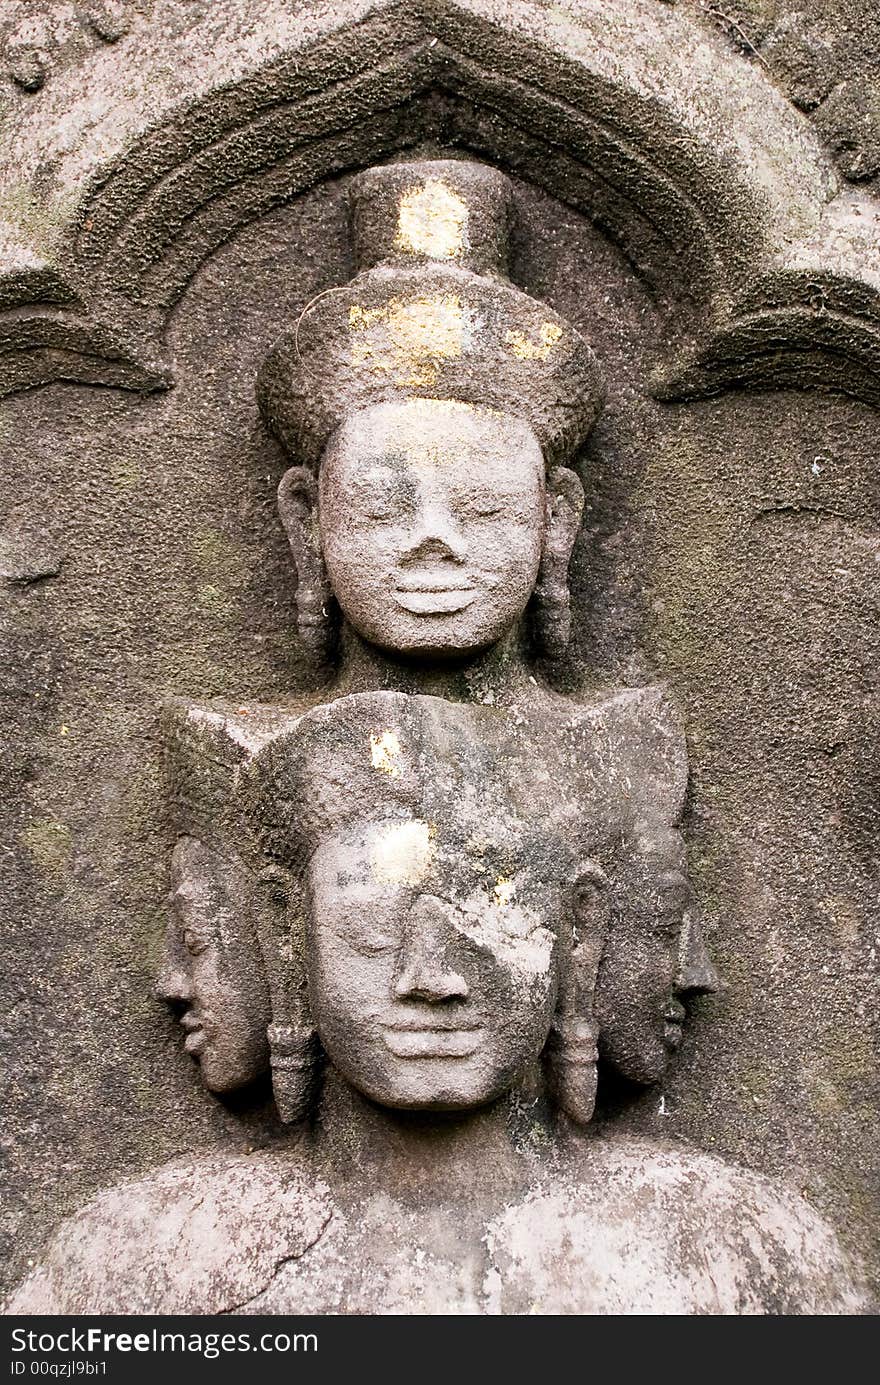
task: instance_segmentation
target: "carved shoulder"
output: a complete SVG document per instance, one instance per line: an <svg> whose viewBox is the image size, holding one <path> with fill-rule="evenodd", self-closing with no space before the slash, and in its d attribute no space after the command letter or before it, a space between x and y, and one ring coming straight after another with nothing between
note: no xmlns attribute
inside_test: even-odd
<svg viewBox="0 0 880 1385"><path fill-rule="evenodd" d="M325 1186L311 1182L305 1167L290 1159L289 1151L284 1163L270 1155L194 1159L165 1165L150 1177L105 1190L59 1228L41 1265L13 1293L6 1310L14 1314L172 1313L176 1314L221 1313L241 1307L268 1287L280 1263L302 1255L319 1239L333 1212Z"/></svg>
<svg viewBox="0 0 880 1385"><path fill-rule="evenodd" d="M685 1147L661 1146L648 1140L617 1139L587 1143L575 1172L534 1189L528 1197L506 1209L486 1230L503 1295L497 1310L505 1313L706 1314L850 1314L868 1311L858 1271L845 1254L833 1230L801 1197L781 1184Z"/></svg>

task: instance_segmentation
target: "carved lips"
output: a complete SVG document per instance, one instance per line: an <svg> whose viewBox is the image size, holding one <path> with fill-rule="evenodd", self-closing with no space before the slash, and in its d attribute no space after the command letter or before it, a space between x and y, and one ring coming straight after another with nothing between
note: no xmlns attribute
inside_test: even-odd
<svg viewBox="0 0 880 1385"><path fill-rule="evenodd" d="M667 1006L664 1015L665 1024L664 1029L664 1043L671 1049L675 1049L680 1045L683 1035L683 1027L686 1017L685 1007L679 1002L673 999Z"/></svg>
<svg viewBox="0 0 880 1385"><path fill-rule="evenodd" d="M395 601L404 609L415 614L451 614L466 608L477 598L477 587L469 579L442 572L422 571L400 577L395 586Z"/></svg>
<svg viewBox="0 0 880 1385"><path fill-rule="evenodd" d="M432 1059L445 1058L463 1058L471 1056L478 1048L481 1026L449 1026L438 1024L410 1023L382 1025L383 1035L386 1045L395 1056L402 1058Z"/></svg>
<svg viewBox="0 0 880 1385"><path fill-rule="evenodd" d="M193 1010L188 1010L182 1016L180 1022L187 1034L184 1044L185 1049L192 1057L200 1057L208 1043L208 1036L204 1027L202 1016Z"/></svg>

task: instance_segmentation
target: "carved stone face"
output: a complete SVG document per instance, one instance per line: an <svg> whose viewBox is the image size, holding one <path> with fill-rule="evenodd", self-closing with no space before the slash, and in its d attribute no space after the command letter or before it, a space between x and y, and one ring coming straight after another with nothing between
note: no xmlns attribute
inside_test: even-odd
<svg viewBox="0 0 880 1385"><path fill-rule="evenodd" d="M416 655L453 656L488 647L510 630L526 608L537 578L545 532L545 468L541 449L529 425L517 419L452 401L415 400L374 406L354 415L336 432L322 459L319 482L320 539L332 588L345 616L364 639L385 649Z"/></svg>
<svg viewBox="0 0 880 1385"><path fill-rule="evenodd" d="M164 960L157 986L159 996L181 1008L180 1022L186 1031L185 1049L200 1063L202 1079L210 1090L223 1093L246 1085L267 1070L269 1058L266 1031L269 1020L269 1000L261 961L248 917L247 889L243 869L193 838L180 838L172 855L169 913Z"/></svg>
<svg viewBox="0 0 880 1385"><path fill-rule="evenodd" d="M602 967L595 1009L601 1026L600 1048L604 1058L625 1078L647 1085L660 1080L682 1039L686 1010L683 1002L696 995L714 992L720 983L706 951L689 883L684 872L670 868L654 878L636 878L635 871L626 882L624 899Z"/></svg>
<svg viewBox="0 0 880 1385"><path fill-rule="evenodd" d="M425 821L410 817L355 823L323 840L312 858L309 871L308 961L310 1002L317 1029L330 1058L351 1084L378 1103L400 1108L461 1109L484 1103L503 1093L544 1046L553 1016L557 991L557 943L554 931L560 908L558 891L536 880L525 866L511 875L509 848L505 875L497 868L505 853L485 843L476 851L463 842L445 844Z"/></svg>

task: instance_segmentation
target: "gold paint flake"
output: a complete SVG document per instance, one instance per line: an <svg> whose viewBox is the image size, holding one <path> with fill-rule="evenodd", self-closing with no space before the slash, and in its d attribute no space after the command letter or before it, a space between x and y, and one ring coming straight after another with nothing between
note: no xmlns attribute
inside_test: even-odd
<svg viewBox="0 0 880 1385"><path fill-rule="evenodd" d="M421 296L408 300L393 298L384 306L366 309L356 304L349 308L349 323L352 365L366 367L376 374L390 376L396 385L420 388L431 387L437 383L439 362L462 356L465 336L465 316L459 296L455 294Z"/></svg>
<svg viewBox="0 0 880 1385"><path fill-rule="evenodd" d="M394 245L396 249L438 260L448 260L460 256L465 244L465 231L468 214L467 204L440 180L428 179L423 186L407 190L400 199L397 234Z"/></svg>
<svg viewBox="0 0 880 1385"><path fill-rule="evenodd" d="M558 324L548 321L541 324L537 342L528 339L523 332L509 330L506 334L506 341L517 358L524 361L535 360L546 361L551 351L559 342L562 336L562 329Z"/></svg>
<svg viewBox="0 0 880 1385"><path fill-rule="evenodd" d="M371 856L371 868L373 876L377 883L385 885L417 885L421 883L436 859L435 828L425 821L414 819L404 822L389 824L383 828L373 844Z"/></svg>
<svg viewBox="0 0 880 1385"><path fill-rule="evenodd" d="M515 900L516 890L515 883L509 879L503 877L499 877L496 882L493 892L494 900L498 906L503 907L510 905Z"/></svg>
<svg viewBox="0 0 880 1385"><path fill-rule="evenodd" d="M371 759L372 767L376 770L392 777L399 777L400 771L397 761L401 753L401 749L398 737L392 730L370 735Z"/></svg>

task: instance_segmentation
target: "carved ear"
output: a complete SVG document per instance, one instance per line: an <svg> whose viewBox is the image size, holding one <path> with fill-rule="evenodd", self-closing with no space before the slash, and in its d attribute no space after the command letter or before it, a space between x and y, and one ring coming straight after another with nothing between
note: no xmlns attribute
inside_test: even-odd
<svg viewBox="0 0 880 1385"><path fill-rule="evenodd" d="M272 1021L267 1030L274 1097L281 1120L286 1123L302 1120L309 1114L314 1104L320 1066L320 1044L309 1013L305 972L304 933L302 914L302 889L291 873L278 866L268 866L257 877L258 930L270 989Z"/></svg>
<svg viewBox="0 0 880 1385"><path fill-rule="evenodd" d="M568 568L572 550L580 527L584 502L583 486L573 471L565 467L554 467L549 473L546 486L545 533L540 570L533 601L535 635L541 650L550 658L560 658L567 647L570 634L570 602L568 578Z"/></svg>
<svg viewBox="0 0 880 1385"><path fill-rule="evenodd" d="M584 864L575 881L572 899L572 943L571 960L574 1008L579 1015L592 1018L593 1003L599 968L604 950L611 914L611 890L607 876L597 863L590 861Z"/></svg>
<svg viewBox="0 0 880 1385"><path fill-rule="evenodd" d="M282 477L278 491L278 508L296 566L298 581L296 596L298 633L304 646L321 665L331 660L335 636L337 608L324 563L317 520L316 501L317 494L315 478L305 467L292 467Z"/></svg>
<svg viewBox="0 0 880 1385"><path fill-rule="evenodd" d="M551 469L547 478L546 495L546 520L545 551L551 551L566 570L580 526L584 507L584 491L578 476L570 468L559 466Z"/></svg>
<svg viewBox="0 0 880 1385"><path fill-rule="evenodd" d="M548 1071L551 1090L560 1109L576 1124L587 1125L593 1116L597 1084L598 1027L593 1017L593 998L610 917L610 886L604 872L594 861L587 861L579 872L572 891L571 904L571 932L561 950L561 977L556 1017L547 1044Z"/></svg>

